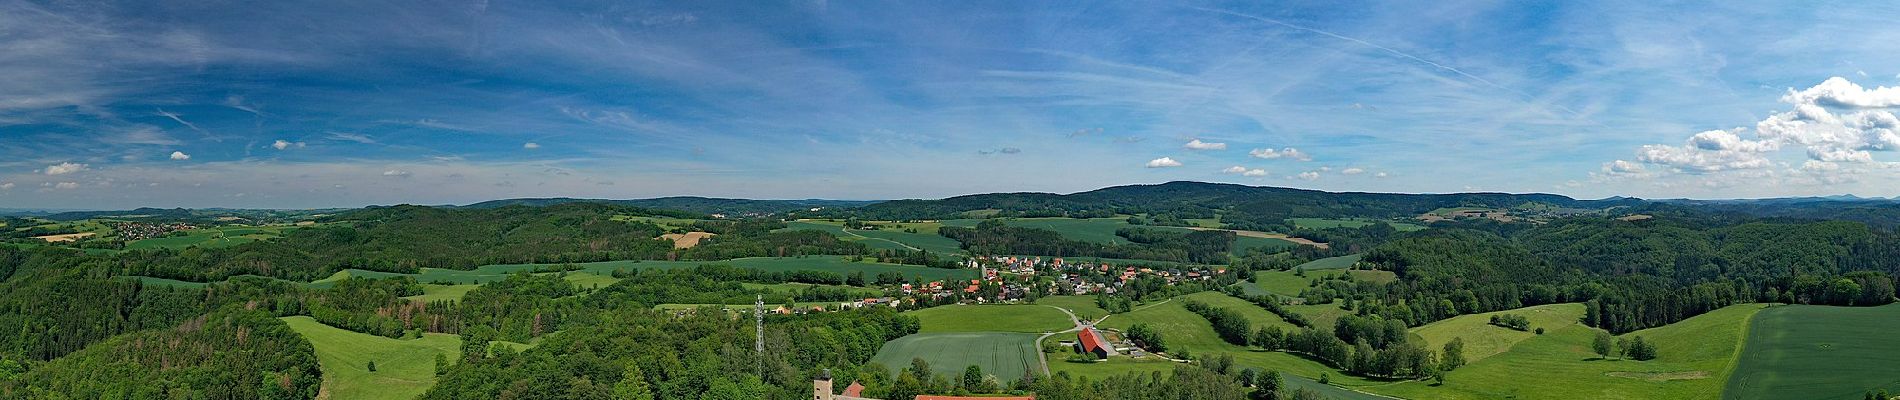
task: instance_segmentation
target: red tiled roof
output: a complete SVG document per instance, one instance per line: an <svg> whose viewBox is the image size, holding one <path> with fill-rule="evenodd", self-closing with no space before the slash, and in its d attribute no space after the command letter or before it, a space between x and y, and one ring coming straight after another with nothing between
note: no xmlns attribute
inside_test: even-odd
<svg viewBox="0 0 1900 400"><path fill-rule="evenodd" d="M862 397L861 394L865 387L858 382L854 381L848 387L844 389L843 396L852 397Z"/></svg>
<svg viewBox="0 0 1900 400"><path fill-rule="evenodd" d="M1034 396L1012 397L970 397L948 396L924 395L917 395L914 400L1034 400Z"/></svg>
<svg viewBox="0 0 1900 400"><path fill-rule="evenodd" d="M1084 328L1078 335L1079 343L1083 346L1083 350L1089 352L1093 352L1104 347L1099 333L1092 328Z"/></svg>

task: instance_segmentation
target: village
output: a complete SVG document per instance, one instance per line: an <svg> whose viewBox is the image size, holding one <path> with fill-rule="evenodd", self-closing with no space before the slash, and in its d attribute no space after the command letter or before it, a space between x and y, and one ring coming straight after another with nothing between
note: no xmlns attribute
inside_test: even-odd
<svg viewBox="0 0 1900 400"><path fill-rule="evenodd" d="M1147 285L1169 286L1189 281L1207 281L1229 272L1225 266L1187 266L1162 268L1146 265L1118 265L1103 261L1071 262L1060 257L1004 256L970 257L962 263L963 267L979 271L978 279L950 281L942 280L896 284L885 288L886 296L842 302L802 306L779 305L766 312L787 315L881 306L910 310L949 304L1016 304L1033 302L1040 297L1062 295L1115 295L1142 281Z"/></svg>

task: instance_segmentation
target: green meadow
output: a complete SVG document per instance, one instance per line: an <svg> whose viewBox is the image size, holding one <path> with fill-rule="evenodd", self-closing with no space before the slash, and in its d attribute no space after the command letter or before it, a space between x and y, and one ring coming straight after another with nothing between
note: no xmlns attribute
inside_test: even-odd
<svg viewBox="0 0 1900 400"><path fill-rule="evenodd" d="M348 331L323 324L305 315L280 318L313 345L323 374L320 398L343 399L414 399L435 383L435 358L439 353L452 361L459 358L461 339L456 335L429 333L418 339L394 339ZM370 362L376 363L376 371L369 371L367 367Z"/></svg>
<svg viewBox="0 0 1900 400"><path fill-rule="evenodd" d="M1546 328L1545 334L1496 332L1500 329L1457 318L1433 323L1412 330L1434 344L1467 335L1467 356L1482 356L1464 367L1450 372L1443 387L1423 382L1405 382L1366 388L1376 393L1407 398L1462 399L1489 399L1512 398L1668 399L1715 398L1722 390L1746 335L1750 317L1764 308L1757 303L1731 306L1662 327L1643 330L1619 336L1624 339L1640 336L1657 346L1658 358L1646 361L1599 357L1592 349L1591 341L1600 330L1586 326L1567 316L1583 314L1579 304L1561 304L1506 311L1531 317L1533 326ZM1505 350L1484 357L1481 353L1494 351L1502 345ZM1807 395L1782 398L1813 398Z"/></svg>
<svg viewBox="0 0 1900 400"><path fill-rule="evenodd" d="M1082 318L1097 318L1110 314L1105 310L1098 306L1093 296L1083 296L1063 295L1061 296L1046 296L1038 299L1034 304L1060 307L1066 309Z"/></svg>

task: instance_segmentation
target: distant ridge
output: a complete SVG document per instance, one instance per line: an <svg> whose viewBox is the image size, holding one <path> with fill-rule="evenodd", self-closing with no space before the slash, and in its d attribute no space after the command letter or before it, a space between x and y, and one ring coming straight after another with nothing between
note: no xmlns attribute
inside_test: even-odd
<svg viewBox="0 0 1900 400"><path fill-rule="evenodd" d="M495 208L513 205L540 206L579 202L602 203L645 208L676 210L704 214L721 214L735 216L760 215L773 215L816 208L844 208L857 207L881 202L872 201L812 199L794 200L764 200L676 196L644 199L527 198L495 200L460 206L466 208Z"/></svg>

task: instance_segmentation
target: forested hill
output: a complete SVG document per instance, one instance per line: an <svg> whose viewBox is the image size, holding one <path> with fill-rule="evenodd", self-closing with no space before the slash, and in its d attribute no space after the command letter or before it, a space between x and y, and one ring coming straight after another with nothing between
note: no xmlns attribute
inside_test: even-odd
<svg viewBox="0 0 1900 400"><path fill-rule="evenodd" d="M1029 193L1004 193L961 196L937 200L898 200L874 204L846 211L864 219L942 219L964 217L977 213L1025 217L1054 216L1087 217L1112 215L1118 213L1166 213L1188 218L1208 218L1217 213L1225 220L1277 221L1292 217L1389 217L1410 216L1446 207L1511 208L1535 203L1562 208L1599 209L1613 206L1644 204L1640 199L1579 200L1555 194L1462 193L1454 194L1418 194L1335 192L1263 186L1178 181L1160 184L1118 186L1071 194Z"/></svg>
<svg viewBox="0 0 1900 400"><path fill-rule="evenodd" d="M602 203L644 208L674 210L703 214L723 214L733 216L758 215L771 215L814 208L841 208L861 206L878 202L876 201L834 200L816 199L792 200L762 200L677 196L645 199L610 200L606 199L550 198L525 198L487 201L461 206L465 208L494 208L512 205L539 206L582 202L591 203Z"/></svg>

